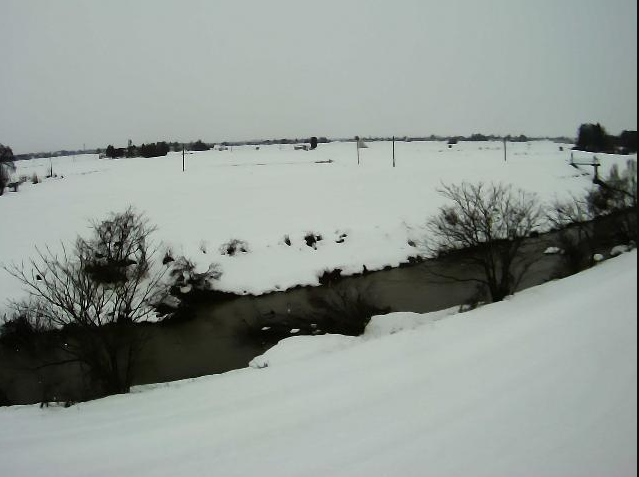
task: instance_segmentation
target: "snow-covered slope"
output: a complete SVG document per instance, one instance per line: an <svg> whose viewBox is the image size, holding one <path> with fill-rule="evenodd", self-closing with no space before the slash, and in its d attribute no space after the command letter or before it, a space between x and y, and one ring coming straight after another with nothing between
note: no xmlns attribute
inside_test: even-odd
<svg viewBox="0 0 639 477"><path fill-rule="evenodd" d="M63 409L16 408L0 409L0 470L6 476L147 476L203 475L236 476L631 476L637 473L637 253L631 252L577 276L528 290L505 302L460 315L447 312L422 316L403 314L375 320L362 339L337 337L291 338L254 363L256 367L216 376L178 383Z"/></svg>
<svg viewBox="0 0 639 477"><path fill-rule="evenodd" d="M391 168L391 143L375 143L361 153L362 166L358 166L354 143L323 144L316 152L293 151L292 146L244 147L225 152L211 151L187 155L186 170L183 174L181 153L150 159L99 160L96 155L52 159L54 172L65 177L34 185L26 182L17 194L9 193L0 198L0 263L20 262L34 255L34 246L57 248L61 240L69 244L78 233L86 233L89 220L101 219L130 205L147 214L151 222L159 227L155 238L170 245L175 255L186 255L205 271L212 262L220 262L224 273L218 287L223 290L258 294L303 285L318 285L318 277L324 269L342 268L345 273L379 269L387 265L395 266L418 252L407 243L422 238L425 219L436 211L443 201L436 190L442 183L501 181L539 193L543 200L583 191L591 185L590 179L568 165L571 153L550 142L509 145L509 161L504 163L501 143L462 143L450 149L442 142L397 143L397 168ZM0 306L21 294L20 284L0 270ZM221 256L219 247L233 238L247 241L251 253L233 257ZM49 160L19 161L17 175L47 174ZM308 247L302 238L310 231L323 237L316 250ZM602 159L605 169L616 163L623 165L626 158L608 156ZM284 236L289 235L293 246L285 245ZM348 235L343 243L336 243L343 234ZM333 163L317 164L330 159Z"/></svg>

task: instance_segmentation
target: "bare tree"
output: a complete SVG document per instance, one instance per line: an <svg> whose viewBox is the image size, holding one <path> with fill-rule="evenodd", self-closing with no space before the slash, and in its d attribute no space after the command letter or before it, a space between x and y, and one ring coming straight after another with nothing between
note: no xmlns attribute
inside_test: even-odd
<svg viewBox="0 0 639 477"><path fill-rule="evenodd" d="M613 165L606 180L598 179L594 181L598 188L591 191L588 197L590 208L598 215L605 215L611 212L630 209L637 207L637 164L636 160L627 160L626 169L621 173L617 164Z"/></svg>
<svg viewBox="0 0 639 477"><path fill-rule="evenodd" d="M142 215L130 208L123 213L113 214L105 221L92 224L93 236L88 239L78 238L70 251L63 245L60 255L49 250L37 250L37 257L26 264L7 266L5 270L24 284L31 297L30 304L14 303L16 316L33 320L40 326L62 330L63 338L59 344L64 359L44 364L48 366L77 362L87 368L90 375L105 394L128 392L131 385L135 362L143 342L143 335L136 323L144 321L153 311L153 305L164 297L165 291L162 280L167 268L153 264L158 248L148 241L154 229Z"/></svg>
<svg viewBox="0 0 639 477"><path fill-rule="evenodd" d="M438 256L446 256L460 251L456 257L464 266L464 276L429 271L438 277L447 280L462 282L474 282L487 290L493 302L500 301L515 292L534 260L525 254L524 242L541 224L544 213L535 195L521 190L514 190L510 185L496 184L487 185L462 183L461 185L444 185L439 192L452 203L441 207L439 213L427 222L429 236L426 241L429 251Z"/></svg>
<svg viewBox="0 0 639 477"><path fill-rule="evenodd" d="M614 224L619 240L626 241L637 241L637 163L635 159L627 160L626 169L621 173L618 167L614 165L605 181L600 179L596 181L598 187L590 192L587 197L588 206L592 214L597 217L608 216L614 218Z"/></svg>
<svg viewBox="0 0 639 477"><path fill-rule="evenodd" d="M596 248L595 233L595 228L592 222L596 217L586 198L581 199L573 195L568 201L556 201L548 211L548 219L553 228L557 230L558 244L562 250L563 261L568 274L574 274L589 268L595 264L594 257Z"/></svg>

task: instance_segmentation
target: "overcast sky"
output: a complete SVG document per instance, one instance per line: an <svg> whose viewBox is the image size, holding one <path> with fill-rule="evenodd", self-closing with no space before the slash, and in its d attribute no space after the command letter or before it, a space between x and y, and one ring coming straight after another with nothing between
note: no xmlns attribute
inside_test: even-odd
<svg viewBox="0 0 639 477"><path fill-rule="evenodd" d="M318 136L468 134L475 132L539 135L574 135L582 122L602 122L612 132L637 128L637 0L321 0L0 0L0 141L17 152L125 145L129 137L136 143L163 140L185 141Z"/></svg>

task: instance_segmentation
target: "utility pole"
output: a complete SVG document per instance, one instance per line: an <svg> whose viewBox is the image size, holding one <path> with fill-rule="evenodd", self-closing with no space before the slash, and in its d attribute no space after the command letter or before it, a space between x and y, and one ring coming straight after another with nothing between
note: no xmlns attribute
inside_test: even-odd
<svg viewBox="0 0 639 477"><path fill-rule="evenodd" d="M507 139L508 138L504 137L504 159L506 163L507 161Z"/></svg>
<svg viewBox="0 0 639 477"><path fill-rule="evenodd" d="M393 158L393 168L397 167L396 166L395 146L395 136L393 136L392 146Z"/></svg>
<svg viewBox="0 0 639 477"><path fill-rule="evenodd" d="M359 145L359 141L360 141L358 136L355 137L357 149L358 167L360 164L360 156Z"/></svg>
<svg viewBox="0 0 639 477"><path fill-rule="evenodd" d="M183 168L183 172L185 172L185 148L183 144L183 163L182 161Z"/></svg>

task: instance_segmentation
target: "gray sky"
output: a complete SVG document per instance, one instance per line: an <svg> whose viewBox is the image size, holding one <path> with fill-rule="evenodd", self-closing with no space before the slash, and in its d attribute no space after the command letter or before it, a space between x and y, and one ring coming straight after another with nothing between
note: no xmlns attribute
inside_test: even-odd
<svg viewBox="0 0 639 477"><path fill-rule="evenodd" d="M468 134L475 132L541 135L574 135L582 122L603 122L611 132L637 128L637 0L322 0L0 0L0 142L12 146L15 152L96 147L161 140L210 140L317 136Z"/></svg>

